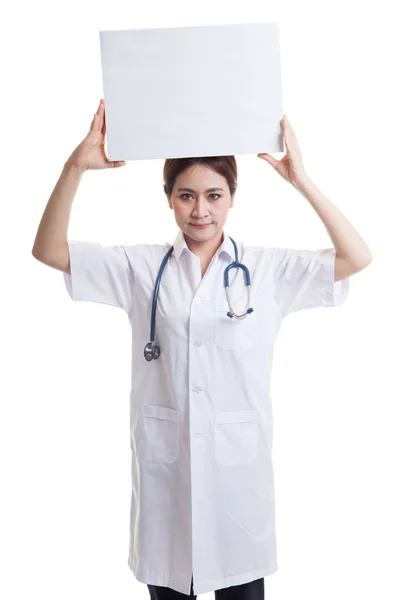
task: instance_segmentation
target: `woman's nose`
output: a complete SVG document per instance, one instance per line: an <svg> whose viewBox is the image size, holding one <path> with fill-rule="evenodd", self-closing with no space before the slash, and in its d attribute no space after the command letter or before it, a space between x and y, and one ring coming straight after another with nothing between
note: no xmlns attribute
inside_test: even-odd
<svg viewBox="0 0 400 600"><path fill-rule="evenodd" d="M199 201L195 204L194 213L195 214L201 216L207 214L208 210L206 201L205 200L203 201Z"/></svg>

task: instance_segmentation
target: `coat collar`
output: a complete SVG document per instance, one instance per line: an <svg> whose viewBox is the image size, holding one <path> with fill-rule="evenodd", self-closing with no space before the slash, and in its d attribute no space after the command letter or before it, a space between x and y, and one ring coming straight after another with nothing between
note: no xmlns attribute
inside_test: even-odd
<svg viewBox="0 0 400 600"><path fill-rule="evenodd" d="M223 229L223 240L220 246L217 250L217 253L221 256L229 258L233 262L235 257L234 246L232 241L227 233ZM179 231L173 244L174 249L173 254L178 261L183 252L190 252L185 240L182 230L179 229Z"/></svg>

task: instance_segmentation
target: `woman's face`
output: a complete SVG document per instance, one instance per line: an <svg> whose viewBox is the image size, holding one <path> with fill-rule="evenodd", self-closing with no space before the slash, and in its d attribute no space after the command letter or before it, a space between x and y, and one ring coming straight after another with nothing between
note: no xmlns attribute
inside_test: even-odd
<svg viewBox="0 0 400 600"><path fill-rule="evenodd" d="M197 241L206 241L210 239L223 229L229 210L234 204L225 178L207 166L197 164L188 168L177 176L169 201L170 208L174 210L175 220L182 232ZM197 224L210 224L206 227L202 228L193 226Z"/></svg>

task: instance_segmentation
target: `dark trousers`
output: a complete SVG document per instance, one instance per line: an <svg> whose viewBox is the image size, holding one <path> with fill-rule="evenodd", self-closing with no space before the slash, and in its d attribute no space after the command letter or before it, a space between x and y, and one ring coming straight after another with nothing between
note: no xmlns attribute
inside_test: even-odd
<svg viewBox="0 0 400 600"><path fill-rule="evenodd" d="M246 583L219 589L214 591L215 600L264 600L264 577L256 580ZM170 588L148 584L151 600L182 600L191 599L195 600L198 596L193 594L193 576L190 595L179 592Z"/></svg>

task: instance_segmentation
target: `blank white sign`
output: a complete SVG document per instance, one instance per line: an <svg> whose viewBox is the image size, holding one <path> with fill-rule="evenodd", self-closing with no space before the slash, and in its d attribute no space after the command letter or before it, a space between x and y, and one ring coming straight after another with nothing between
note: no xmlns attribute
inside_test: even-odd
<svg viewBox="0 0 400 600"><path fill-rule="evenodd" d="M107 135L107 152L109 160L157 159L283 152L283 142L280 121L282 117L282 96L278 22L222 25L100 31L100 41Z"/></svg>

